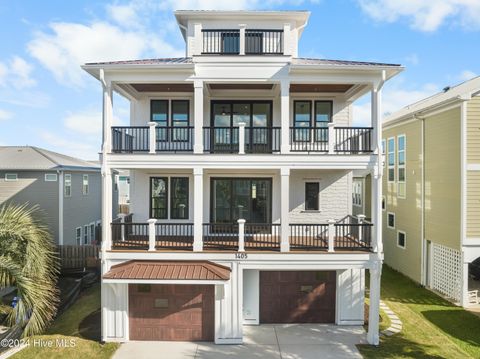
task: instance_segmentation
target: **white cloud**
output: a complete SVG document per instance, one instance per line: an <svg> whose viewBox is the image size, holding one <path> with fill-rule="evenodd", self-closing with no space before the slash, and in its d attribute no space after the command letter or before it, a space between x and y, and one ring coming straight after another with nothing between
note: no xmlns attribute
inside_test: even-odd
<svg viewBox="0 0 480 359"><path fill-rule="evenodd" d="M8 62L0 63L0 86L5 87L10 87L12 86L16 89L22 89L32 87L36 85L36 81L32 78L31 73L34 67L22 58L18 56L13 56Z"/></svg>
<svg viewBox="0 0 480 359"><path fill-rule="evenodd" d="M10 119L13 117L13 114L7 111L0 109L0 121L2 121Z"/></svg>
<svg viewBox="0 0 480 359"><path fill-rule="evenodd" d="M400 79L386 84L382 96L382 107L384 116L386 116L397 111L406 106L430 96L434 94L440 90L438 86L433 84L426 84L418 87L406 86L404 82ZM359 126L370 126L371 122L371 107L370 98L363 97L353 104L353 124Z"/></svg>
<svg viewBox="0 0 480 359"><path fill-rule="evenodd" d="M102 112L99 110L84 110L79 112L73 113L68 113L63 122L66 128L78 134L87 135L95 135L94 138L100 138L102 129ZM118 117L114 116L113 119L113 124L118 125L124 123Z"/></svg>
<svg viewBox="0 0 480 359"><path fill-rule="evenodd" d="M475 72L468 70L463 70L458 77L460 81L466 81L478 76Z"/></svg>
<svg viewBox="0 0 480 359"><path fill-rule="evenodd" d="M47 146L48 144L48 148L63 154L85 159L89 159L96 158L98 153L100 150L100 146L99 141L94 142L78 141L64 136L60 136L56 131L55 133L43 130L38 133L40 138Z"/></svg>
<svg viewBox="0 0 480 359"><path fill-rule="evenodd" d="M468 30L476 30L480 29L480 1L476 0L357 0L361 8L365 13L376 21L393 23L401 19L406 19L412 28L422 31L431 32L436 30L446 23L457 24Z"/></svg>

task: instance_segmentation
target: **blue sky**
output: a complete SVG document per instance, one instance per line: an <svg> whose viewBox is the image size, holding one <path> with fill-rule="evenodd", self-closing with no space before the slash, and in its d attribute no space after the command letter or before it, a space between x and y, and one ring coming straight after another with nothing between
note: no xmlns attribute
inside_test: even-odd
<svg viewBox="0 0 480 359"><path fill-rule="evenodd" d="M184 43L172 14L174 9L299 9L311 11L311 16L300 43L300 56L399 63L407 67L405 72L387 84L384 93L384 110L389 113L447 87L480 74L480 0L320 0L316 1L288 0L231 0L227 1L199 0L72 1L0 0L0 145L33 145L87 159L95 159L100 149L101 117L101 89L98 82L81 71L80 64L91 61L157 57L184 56ZM355 124L369 124L369 99L364 98L354 104ZM118 124L128 121L128 103L117 96L115 100L115 117Z"/></svg>

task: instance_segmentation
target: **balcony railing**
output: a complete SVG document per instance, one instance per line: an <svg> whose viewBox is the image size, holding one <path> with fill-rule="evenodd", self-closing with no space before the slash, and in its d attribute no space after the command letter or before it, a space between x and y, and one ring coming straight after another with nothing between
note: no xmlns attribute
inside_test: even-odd
<svg viewBox="0 0 480 359"><path fill-rule="evenodd" d="M183 127L156 127L156 152L189 152L193 151L194 127L192 126L187 126Z"/></svg>
<svg viewBox="0 0 480 359"><path fill-rule="evenodd" d="M204 249L221 250L232 250L236 251L238 249L239 239L239 235L238 224L234 223L204 223L203 226L203 245Z"/></svg>
<svg viewBox="0 0 480 359"><path fill-rule="evenodd" d="M274 55L283 54L284 49L283 30L246 29L244 39L244 53L247 55ZM241 54L241 48L240 44L241 38L240 30L234 29L204 29L202 32L202 42L203 40L202 54L209 54L237 55Z"/></svg>
<svg viewBox="0 0 480 359"><path fill-rule="evenodd" d="M112 152L149 152L149 127L135 126L123 126L121 127L112 127Z"/></svg>
<svg viewBox="0 0 480 359"><path fill-rule="evenodd" d="M360 220L356 217L348 215L337 223L335 223L335 249L364 250L372 248L371 240L372 230L373 224Z"/></svg>
<svg viewBox="0 0 480 359"><path fill-rule="evenodd" d="M280 151L281 127L245 127L243 132L240 127L204 127L203 131L204 147L204 152L217 153L237 153L241 152L241 146L243 149L244 153L271 153ZM245 145L240 146L241 142Z"/></svg>
<svg viewBox="0 0 480 359"><path fill-rule="evenodd" d="M193 249L193 223L155 223L155 248L158 249L191 250Z"/></svg>
<svg viewBox="0 0 480 359"><path fill-rule="evenodd" d="M322 152L329 153L329 128L303 127L290 127L290 143L292 152Z"/></svg>
<svg viewBox="0 0 480 359"><path fill-rule="evenodd" d="M372 152L372 137L373 127L335 127L335 151L341 153L365 153Z"/></svg>
<svg viewBox="0 0 480 359"><path fill-rule="evenodd" d="M329 237L328 232L329 228L328 224L290 224L290 236L289 241L291 250L324 250L328 249L328 241Z"/></svg>
<svg viewBox="0 0 480 359"><path fill-rule="evenodd" d="M280 224L264 224L246 223L244 229L244 248L247 250L269 250L280 251L280 232L281 228Z"/></svg>

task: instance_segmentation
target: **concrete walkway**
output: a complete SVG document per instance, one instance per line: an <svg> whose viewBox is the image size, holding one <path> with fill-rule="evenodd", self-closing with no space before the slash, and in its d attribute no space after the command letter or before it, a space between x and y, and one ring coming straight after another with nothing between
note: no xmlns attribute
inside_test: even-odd
<svg viewBox="0 0 480 359"><path fill-rule="evenodd" d="M362 326L342 326L311 324L293 324L289 325L276 325L244 326L244 345L216 345L212 343L192 342L150 342L134 341L122 344L113 357L115 359L140 358L144 359L155 358L182 359L186 358L207 359L220 359L231 357L237 359L299 359L362 358L355 345L357 344L366 343L366 335Z"/></svg>

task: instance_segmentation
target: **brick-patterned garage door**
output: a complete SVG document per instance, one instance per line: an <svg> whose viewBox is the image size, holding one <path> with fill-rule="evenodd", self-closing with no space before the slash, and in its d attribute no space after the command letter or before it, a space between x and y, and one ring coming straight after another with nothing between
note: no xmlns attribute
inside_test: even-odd
<svg viewBox="0 0 480 359"><path fill-rule="evenodd" d="M336 275L334 271L260 271L260 323L335 323Z"/></svg>
<svg viewBox="0 0 480 359"><path fill-rule="evenodd" d="M213 341L214 337L214 285L153 285L129 284L129 318L130 340L153 340L176 341Z"/></svg>

